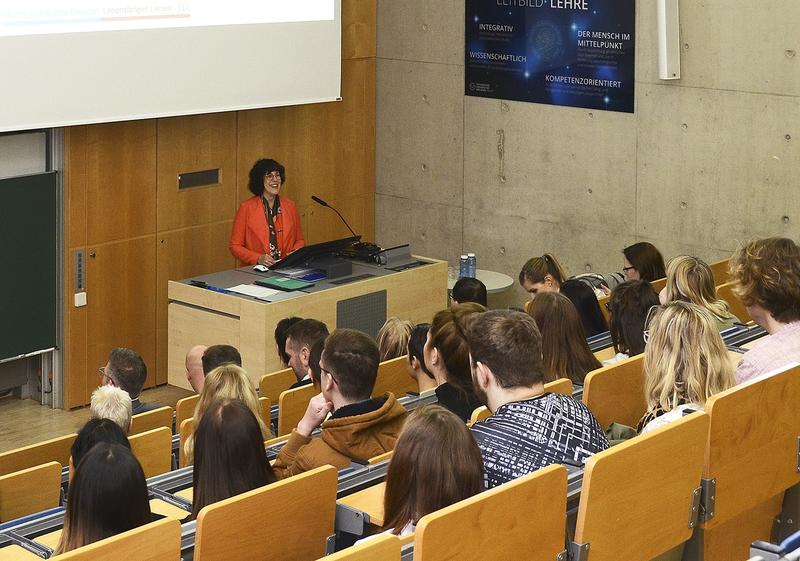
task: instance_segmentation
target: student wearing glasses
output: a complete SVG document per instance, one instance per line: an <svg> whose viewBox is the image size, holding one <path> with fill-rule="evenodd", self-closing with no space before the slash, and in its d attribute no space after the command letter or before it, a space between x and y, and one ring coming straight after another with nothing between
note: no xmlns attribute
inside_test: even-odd
<svg viewBox="0 0 800 561"><path fill-rule="evenodd" d="M243 263L250 265L258 264L269 266L305 245L299 213L293 201L278 194L285 180L285 167L273 159L261 159L256 162L250 171L248 187L254 196L241 203L234 220L229 246L230 252Z"/></svg>
<svg viewBox="0 0 800 561"><path fill-rule="evenodd" d="M663 257L659 251L653 244L646 242L639 242L627 247L623 249L624 261L623 272L627 280L644 280L650 282L666 277L665 265Z"/></svg>
<svg viewBox="0 0 800 561"><path fill-rule="evenodd" d="M328 464L341 469L350 466L353 460L365 461L393 449L407 415L406 411L390 392L376 398L371 397L375 384L379 361L379 350L374 340L360 331L349 329L337 329L326 339L319 364L321 393L311 399L304 415L280 452L273 466L277 477L285 478ZM311 433L319 426L321 435L312 437Z"/></svg>

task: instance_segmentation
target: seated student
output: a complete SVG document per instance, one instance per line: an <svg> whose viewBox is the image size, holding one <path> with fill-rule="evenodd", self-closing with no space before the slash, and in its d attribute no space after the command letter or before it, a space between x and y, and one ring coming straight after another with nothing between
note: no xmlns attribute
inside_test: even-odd
<svg viewBox="0 0 800 561"><path fill-rule="evenodd" d="M390 317L386 321L377 334L376 340L379 350L379 357L381 362L392 359L398 358L406 354L408 341L413 325L409 320L402 320L396 317Z"/></svg>
<svg viewBox="0 0 800 561"><path fill-rule="evenodd" d="M451 298L452 304L461 304L469 302L474 302L486 307L488 299L486 286L480 280L473 278L465 277L457 280L453 287Z"/></svg>
<svg viewBox="0 0 800 561"><path fill-rule="evenodd" d="M151 522L151 513L146 482L141 466L129 449L119 444L99 443L86 454L78 465L73 479L70 484L62 534L54 555L58 555L127 531Z"/></svg>
<svg viewBox="0 0 800 561"><path fill-rule="evenodd" d="M220 399L235 399L244 402L255 416L262 434L262 440L269 440L273 436L262 419L261 408L255 388L245 371L237 365L228 363L211 371L207 377L204 386L194 410L193 423L195 434L203 416L213 401ZM184 445L184 451L188 464L193 461L195 435L193 432L187 439Z"/></svg>
<svg viewBox="0 0 800 561"><path fill-rule="evenodd" d="M320 338L312 347L309 356L309 374L315 387L319 389L321 376L320 364L321 356L325 346L325 340Z"/></svg>
<svg viewBox="0 0 800 561"><path fill-rule="evenodd" d="M717 295L713 273L708 265L697 257L682 255L674 258L670 261L667 270L667 283L659 294L659 299L662 304L675 301L691 302L707 310L713 317L718 330L721 331L741 322L737 317L730 312L727 303L721 299Z"/></svg>
<svg viewBox="0 0 800 561"><path fill-rule="evenodd" d="M749 242L736 251L730 261L731 280L737 282L736 292L753 320L767 331L768 335L759 341L757 345L745 354L736 371L737 383L744 382L793 362L800 362L800 248L794 241L784 238L769 238Z"/></svg>
<svg viewBox="0 0 800 561"><path fill-rule="evenodd" d="M194 454L192 518L193 520L205 506L277 481L266 455L263 437L257 419L246 405L238 400L220 399L213 402L204 414L196 432Z"/></svg>
<svg viewBox="0 0 800 561"><path fill-rule="evenodd" d="M317 341L325 339L329 334L327 326L323 322L313 319L303 319L292 326L287 332L287 337L285 345L285 352L288 358L288 364L293 370L298 381L289 388L292 389L310 384L312 380L308 373L310 350Z"/></svg>
<svg viewBox="0 0 800 561"><path fill-rule="evenodd" d="M91 396L90 415L91 418L108 419L116 423L123 431L127 435L130 430L132 411L132 402L129 395L124 391L120 389L109 385L101 386L94 390Z"/></svg>
<svg viewBox="0 0 800 561"><path fill-rule="evenodd" d="M468 326L475 315L486 310L483 306L475 303L465 303L456 305L437 313L432 320L424 350L424 363L433 375L437 384L436 392L438 403L456 414L466 422L476 408L483 405L476 396L470 371L469 356L469 347L466 337Z"/></svg>
<svg viewBox="0 0 800 561"><path fill-rule="evenodd" d="M519 274L519 280L520 284L528 293L531 300L535 299L537 294L544 292L558 291L561 285L567 278L565 272L556 258L551 254L544 254L543 256L532 258L525 263Z"/></svg>
<svg viewBox="0 0 800 561"><path fill-rule="evenodd" d="M582 464L587 457L608 447L608 442L602 428L585 405L571 397L553 393L544 393L541 337L533 319L524 313L496 310L477 315L468 331L471 359L476 391L485 401L492 415L484 421L475 424L471 429L482 452L488 488L492 488L551 464L568 462Z"/></svg>
<svg viewBox="0 0 800 561"><path fill-rule="evenodd" d="M102 442L113 444L119 444L130 449L130 445L126 435L117 423L110 419L104 418L92 418L82 427L71 447L71 456L73 468L76 468L85 455L97 444Z"/></svg>
<svg viewBox="0 0 800 561"><path fill-rule="evenodd" d="M287 318L281 319L276 326L274 335L277 353L283 367L288 369L289 365L289 356L286 354L285 349L286 340L288 331L293 325L302 320L303 319L295 316Z"/></svg>
<svg viewBox="0 0 800 561"><path fill-rule="evenodd" d="M215 369L221 366L230 364L241 367L242 365L242 359L238 349L230 345L212 345L206 349L202 356L202 365L204 378Z"/></svg>
<svg viewBox="0 0 800 561"><path fill-rule="evenodd" d="M424 352L424 348L427 338L430 324L425 323L414 326L408 344L408 368L409 374L417 383L420 397L425 397L435 392L437 385L436 380L425 364Z"/></svg>
<svg viewBox="0 0 800 561"><path fill-rule="evenodd" d="M545 383L561 378L568 378L576 385L583 385L587 373L602 366L589 348L579 317L573 305L567 297L557 292L541 293L531 304L528 313L535 320L541 336Z"/></svg>
<svg viewBox="0 0 800 561"><path fill-rule="evenodd" d="M200 393L205 378L205 374L203 370L202 357L207 348L205 345L196 345L188 350L185 359L185 373L187 380L194 391Z"/></svg>
<svg viewBox="0 0 800 561"><path fill-rule="evenodd" d="M643 333L646 328L646 321L651 308L659 305L658 297L649 282L642 280L626 281L612 290L609 305L611 315L610 326L610 333L616 356L602 362L605 366L642 353L645 347L645 342Z"/></svg>
<svg viewBox="0 0 800 561"><path fill-rule="evenodd" d="M662 255L654 245L648 242L639 242L623 249L624 260L623 272L628 280L642 280L650 282L664 278L666 274L664 260Z"/></svg>
<svg viewBox="0 0 800 561"><path fill-rule="evenodd" d="M128 393L132 401L132 414L136 415L162 407L159 403L143 403L140 399L140 394L147 378L147 368L141 356L134 351L126 348L116 348L111 351L106 366L100 369L104 385L111 385L122 389Z"/></svg>
<svg viewBox="0 0 800 561"><path fill-rule="evenodd" d="M596 295L593 289L587 283L574 279L570 279L561 284L560 293L567 297L573 304L577 312L587 338L596 335L607 332L609 330L607 321L603 315Z"/></svg>
<svg viewBox="0 0 800 561"><path fill-rule="evenodd" d="M391 393L372 399L370 397L374 388L379 361L377 344L367 335L352 329L336 329L326 340L320 363L321 377L321 393L310 400L307 411L279 453L273 467L279 478L284 478L328 464L341 469L349 466L353 460L364 461L393 449L407 413ZM312 439L311 434L317 427L321 427L321 435Z"/></svg>
<svg viewBox="0 0 800 561"><path fill-rule="evenodd" d="M427 405L411 413L399 437L388 469L384 499L384 532L403 537L414 532L416 524L424 516L482 492L485 488L482 456L473 436L462 420L446 409L437 405Z"/></svg>
<svg viewBox="0 0 800 561"><path fill-rule="evenodd" d="M706 309L692 303L678 301L667 304L656 311L648 329L648 340L644 355L645 393L648 403L648 410L637 427L640 433L647 432L680 418L688 411L703 410L708 397L734 386L734 368L728 356L726 348L717 328L715 317Z"/></svg>

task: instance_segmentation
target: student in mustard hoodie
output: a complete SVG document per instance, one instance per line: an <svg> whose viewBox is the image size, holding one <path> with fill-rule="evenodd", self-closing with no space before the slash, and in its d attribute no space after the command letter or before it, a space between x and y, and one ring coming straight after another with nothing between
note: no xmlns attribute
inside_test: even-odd
<svg viewBox="0 0 800 561"><path fill-rule="evenodd" d="M348 467L353 460L364 461L393 449L407 414L405 410L389 392L379 397L371 398L377 375L380 354L376 343L364 333L350 329L337 329L326 339L320 362L320 379L321 393L310 400L307 411L280 452L273 467L278 478L288 477L328 464L341 469ZM321 436L311 438L311 434L317 427L321 427Z"/></svg>

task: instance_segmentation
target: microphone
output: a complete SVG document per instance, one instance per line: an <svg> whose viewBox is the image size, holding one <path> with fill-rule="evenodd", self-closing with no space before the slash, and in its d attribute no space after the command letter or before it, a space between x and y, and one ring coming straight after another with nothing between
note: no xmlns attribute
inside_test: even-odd
<svg viewBox="0 0 800 561"><path fill-rule="evenodd" d="M354 237L358 237L357 235L350 226L345 219L337 209L330 205L326 202L318 197L312 194L311 199L318 204L324 207L330 208L332 210L336 213Z"/></svg>

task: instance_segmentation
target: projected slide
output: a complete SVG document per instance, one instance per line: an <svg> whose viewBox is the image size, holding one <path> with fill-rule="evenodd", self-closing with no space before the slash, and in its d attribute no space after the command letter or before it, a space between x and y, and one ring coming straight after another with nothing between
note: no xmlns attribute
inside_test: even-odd
<svg viewBox="0 0 800 561"><path fill-rule="evenodd" d="M224 0L194 0L172 1L144 0L75 0L68 2L61 0L3 0L0 10L0 36L9 36L145 29L272 23L284 23L334 20L334 0Z"/></svg>

